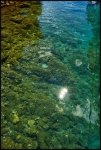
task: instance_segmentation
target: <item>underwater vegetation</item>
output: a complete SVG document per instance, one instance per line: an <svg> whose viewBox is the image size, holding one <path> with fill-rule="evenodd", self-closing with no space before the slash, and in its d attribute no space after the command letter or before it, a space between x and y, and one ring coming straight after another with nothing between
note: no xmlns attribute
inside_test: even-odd
<svg viewBox="0 0 101 150"><path fill-rule="evenodd" d="M1 148L4 149L94 149L100 147L99 129L100 125L99 120L100 115L99 76L99 35L96 33L99 33L99 5L94 6L90 5L87 5L87 2L62 2L39 2L33 1L27 2L17 2L8 6L3 6L1 9L1 63L2 61L1 70ZM85 24L81 24L83 20ZM81 14L77 17L79 12Z"/></svg>
<svg viewBox="0 0 101 150"><path fill-rule="evenodd" d="M88 21L92 24L93 36L91 41L90 42L88 52L89 63L89 67L94 73L94 71L98 71L100 70L99 66L100 67L99 63L100 63L99 57L100 53L99 51L100 47L100 33L99 35L100 31L99 25L100 23L100 19L99 15L97 15L100 8L96 9L97 5L96 7L89 8L89 5L87 10L89 15L88 16ZM92 12L95 12L94 16L93 14L92 16ZM98 7L100 7L99 5Z"/></svg>
<svg viewBox="0 0 101 150"><path fill-rule="evenodd" d="M23 47L29 44L32 38L34 41L33 45L34 44L36 40L42 36L41 32L39 29L38 21L37 16L40 15L41 11L41 7L40 4L34 4L34 2L29 2L31 3L25 2L23 3L19 2L15 2L15 4L13 5L6 6L1 9L1 29L1 59L2 63L6 61L5 60L9 62L7 63L12 63L16 61L16 59L20 58L22 53Z"/></svg>

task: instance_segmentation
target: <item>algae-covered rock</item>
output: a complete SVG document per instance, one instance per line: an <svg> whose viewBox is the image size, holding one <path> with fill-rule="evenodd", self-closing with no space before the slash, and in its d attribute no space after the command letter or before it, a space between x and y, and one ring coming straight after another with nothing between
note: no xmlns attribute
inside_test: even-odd
<svg viewBox="0 0 101 150"><path fill-rule="evenodd" d="M4 137L2 138L1 147L3 149L22 149L22 144L19 144L15 142L9 137Z"/></svg>
<svg viewBox="0 0 101 150"><path fill-rule="evenodd" d="M23 20L22 25L23 30L24 29L28 29L33 26L33 20L29 19L31 18L27 18Z"/></svg>
<svg viewBox="0 0 101 150"><path fill-rule="evenodd" d="M29 137L25 137L24 135L20 134L18 134L16 138L16 140L18 143L22 143L23 148L31 149L35 149L39 146L38 145L37 141L33 138L33 140Z"/></svg>
<svg viewBox="0 0 101 150"><path fill-rule="evenodd" d="M19 122L20 120L17 112L15 111L13 111L12 114L12 122L15 124Z"/></svg>
<svg viewBox="0 0 101 150"><path fill-rule="evenodd" d="M42 68L47 69L48 67L48 65L46 64L42 64Z"/></svg>
<svg viewBox="0 0 101 150"><path fill-rule="evenodd" d="M28 120L28 124L31 128L34 124L36 122L33 120Z"/></svg>
<svg viewBox="0 0 101 150"><path fill-rule="evenodd" d="M23 8L29 8L30 7L30 3L25 2L19 5L21 6L18 7Z"/></svg>
<svg viewBox="0 0 101 150"><path fill-rule="evenodd" d="M37 141L33 141L32 144L25 145L27 146L24 148L33 149L37 149L38 148L38 144Z"/></svg>
<svg viewBox="0 0 101 150"><path fill-rule="evenodd" d="M45 142L45 140L47 137L45 132L41 131L40 131L37 136L38 145L40 145L38 147L42 149L48 149L48 143Z"/></svg>
<svg viewBox="0 0 101 150"><path fill-rule="evenodd" d="M6 60L13 63L19 58L20 58L23 48L23 46L24 46L31 42L32 40L29 39L35 39L33 40L37 41L37 39L41 37L41 34L39 30L39 26L37 18L37 12L39 8L41 11L41 5L40 7L38 3L36 7L33 2L16 2L14 5L7 7L3 7L1 11L2 15L1 21L2 23L2 34L1 32L2 40L2 49L1 53L2 57L2 60L3 64ZM21 15L21 10L25 11L26 11L26 16ZM35 14L33 16L33 11L34 9L37 10ZM19 47L19 43L23 40L22 44ZM34 34L31 32L33 27ZM21 9L20 6L24 8ZM10 50L8 51L4 52L6 51L4 50ZM16 47L15 45L16 42ZM7 55L7 60L6 58ZM8 8L10 7L10 9ZM16 56L15 54L16 52ZM5 59L5 61L3 60ZM28 10L25 10L26 9Z"/></svg>
<svg viewBox="0 0 101 150"><path fill-rule="evenodd" d="M37 126L35 125L31 125L33 126L28 126L30 127L26 126L24 131L25 131L26 134L32 137L36 137L37 133L38 133Z"/></svg>
<svg viewBox="0 0 101 150"><path fill-rule="evenodd" d="M22 17L17 15L18 16L12 16L10 19L10 21L12 21L19 24L22 22L23 18Z"/></svg>

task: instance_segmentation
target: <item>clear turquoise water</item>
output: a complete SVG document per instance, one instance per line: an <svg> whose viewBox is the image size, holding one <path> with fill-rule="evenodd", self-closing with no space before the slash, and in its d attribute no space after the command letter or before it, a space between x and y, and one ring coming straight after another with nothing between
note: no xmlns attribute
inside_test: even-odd
<svg viewBox="0 0 101 150"><path fill-rule="evenodd" d="M27 142L27 146L24 142L24 148L30 148L35 148L35 146L38 148L64 148L91 149L100 148L99 127L99 113L100 108L99 103L99 80L100 82L99 75L99 28L99 5L93 5L95 6L88 5L88 2L70 1L71 2L61 1L55 2L49 1L42 1L42 14L38 17L40 29L43 37L39 40L35 46L31 45L24 47L23 54L22 58L14 65L9 69L11 69L8 74L9 79L10 80L6 79L3 86L7 92L4 95L3 99L7 106L5 109L12 107L12 109L5 112L10 114L15 113L15 116L19 116L20 120L20 124L16 124L12 123L12 119L8 119L8 123L6 128L10 130L3 135L9 137L18 143L23 143L23 138L19 140L20 139L15 138L19 135L25 138ZM29 147L28 144L29 138L30 140L34 139L34 142L38 143L38 147L32 142ZM65 87L66 92L62 93Z"/></svg>

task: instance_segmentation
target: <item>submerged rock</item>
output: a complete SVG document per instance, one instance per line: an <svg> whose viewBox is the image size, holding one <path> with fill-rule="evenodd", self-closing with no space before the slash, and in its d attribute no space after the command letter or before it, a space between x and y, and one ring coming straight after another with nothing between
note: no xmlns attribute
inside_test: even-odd
<svg viewBox="0 0 101 150"><path fill-rule="evenodd" d="M23 18L22 17L17 15L18 16L14 16L10 18L10 21L12 21L19 24L22 22Z"/></svg>
<svg viewBox="0 0 101 150"><path fill-rule="evenodd" d="M76 59L75 61L75 65L78 67L82 65L82 61L80 59Z"/></svg>
<svg viewBox="0 0 101 150"><path fill-rule="evenodd" d="M28 3L22 3L20 6L20 8L29 8L30 6L30 4Z"/></svg>
<svg viewBox="0 0 101 150"><path fill-rule="evenodd" d="M7 64L8 69L11 65L9 64Z"/></svg>
<svg viewBox="0 0 101 150"><path fill-rule="evenodd" d="M52 55L51 51L47 51L45 52L44 50L44 53L40 53L39 58L47 57L52 56Z"/></svg>
<svg viewBox="0 0 101 150"><path fill-rule="evenodd" d="M90 100L88 98L87 100L84 107L82 107L79 105L76 106L76 110L71 113L75 116L82 117L89 123L96 124L97 119L98 121L98 116L97 111L95 111L92 105Z"/></svg>
<svg viewBox="0 0 101 150"><path fill-rule="evenodd" d="M42 68L46 69L47 67L48 69L48 65L46 64L42 64Z"/></svg>
<svg viewBox="0 0 101 150"><path fill-rule="evenodd" d="M6 7L2 7L1 13L2 15L1 19L2 25L2 31L1 35L2 39L1 44L2 42L2 49L1 54L3 58L7 58L5 57L8 56L8 61L12 63L14 63L19 57L20 59L21 54L23 50L23 47L30 43L34 40L34 41L38 41L36 40L41 37L41 33L39 27L37 16L40 11L41 14L41 5L39 4L37 4L37 6L32 2L15 2L15 4L11 6ZM23 16L20 14L25 13L26 15L27 16ZM33 15L33 13L34 9L35 11ZM23 9L21 8L22 6L23 8ZM3 63L5 62L3 61L2 61ZM4 51L7 50L6 52ZM16 52L16 56L15 54Z"/></svg>
<svg viewBox="0 0 101 150"><path fill-rule="evenodd" d="M16 111L12 112L12 122L15 124L19 122L20 120L18 115Z"/></svg>
<svg viewBox="0 0 101 150"><path fill-rule="evenodd" d="M79 106L81 105L77 105L76 108L76 110L72 112L74 116L83 117L83 112L81 107Z"/></svg>
<svg viewBox="0 0 101 150"><path fill-rule="evenodd" d="M28 124L31 128L34 124L36 122L33 120L28 120Z"/></svg>
<svg viewBox="0 0 101 150"><path fill-rule="evenodd" d="M64 112L63 108L59 106L56 104L56 108L58 112L63 113Z"/></svg>

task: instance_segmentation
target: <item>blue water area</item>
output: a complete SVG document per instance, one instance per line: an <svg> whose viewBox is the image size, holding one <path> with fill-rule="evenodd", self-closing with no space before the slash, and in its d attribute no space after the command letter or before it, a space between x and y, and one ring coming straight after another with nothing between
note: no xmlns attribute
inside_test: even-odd
<svg viewBox="0 0 101 150"><path fill-rule="evenodd" d="M30 44L24 47L22 57L13 65L10 68L8 75L9 81L6 77L3 87L4 86L7 91L4 95L4 100L7 104L7 108L10 107L13 109L5 112L5 113L9 112L13 117L8 119L7 130L9 125L10 132L5 133L4 136L7 136L14 140L17 143L23 143L23 138L25 138L28 144L26 145L24 142L24 147L27 148L29 143L31 148L47 148L52 149L56 148L63 149L63 148L70 149L93 149L100 148L99 121L100 108L99 103L100 96L99 91L99 80L100 82L99 71L100 67L99 60L99 44L100 40L99 35L100 21L99 16L100 8L99 4L92 5L87 1L41 1L42 13L38 17L39 27L42 34L42 38L38 39L36 44Z"/></svg>

